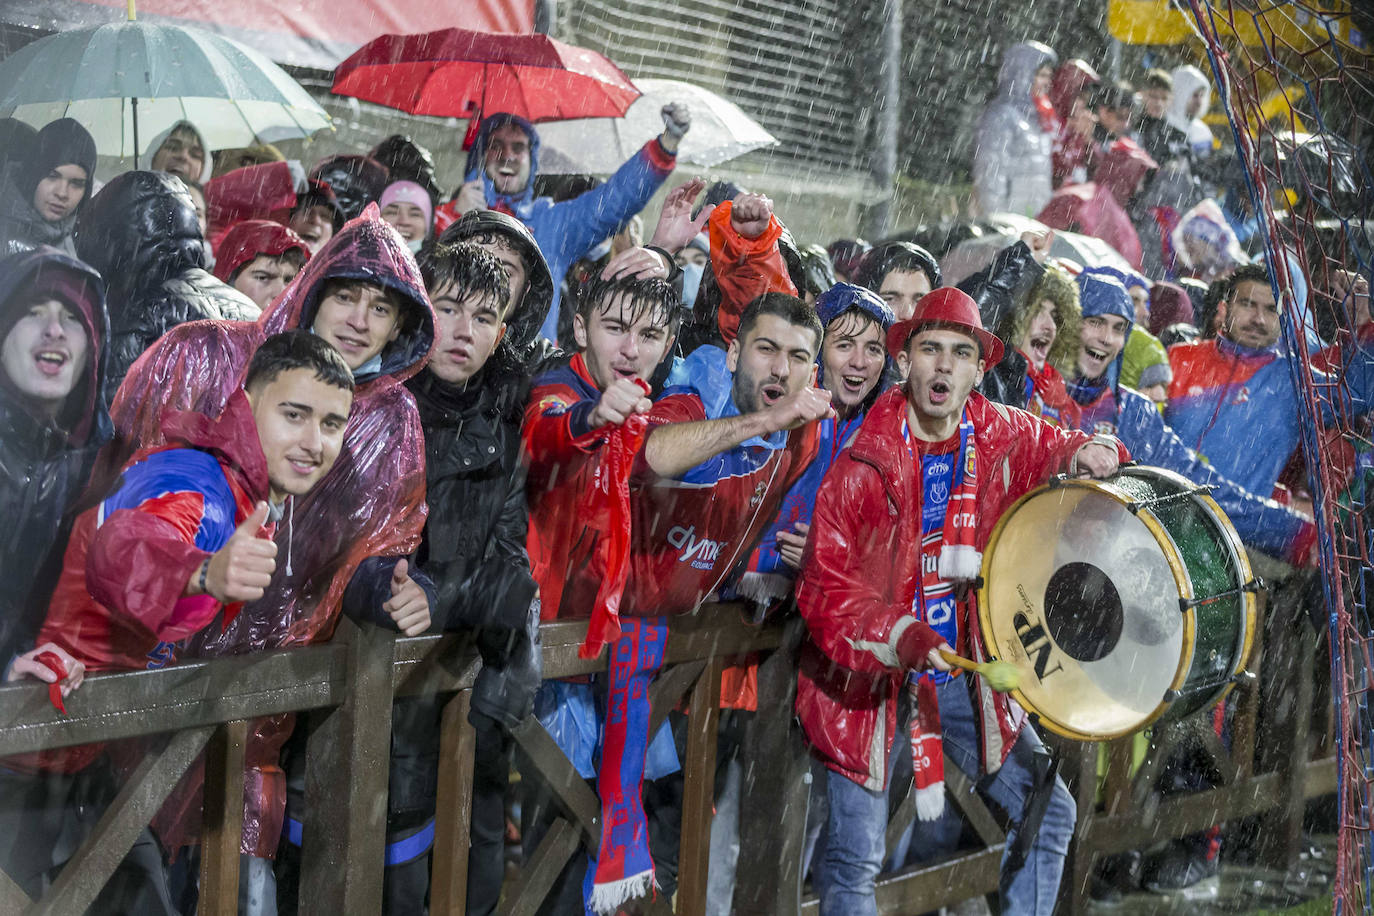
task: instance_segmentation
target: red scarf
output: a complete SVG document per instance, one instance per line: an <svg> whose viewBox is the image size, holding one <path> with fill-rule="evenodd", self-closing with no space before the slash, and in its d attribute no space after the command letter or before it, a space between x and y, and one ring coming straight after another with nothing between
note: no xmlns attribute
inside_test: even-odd
<svg viewBox="0 0 1374 916"><path fill-rule="evenodd" d="M1027 378L1030 385L1027 394L1027 411L1061 428L1072 430L1079 428L1080 412L1077 404L1069 394L1063 379L1056 369L1047 362L1039 371L1027 356Z"/></svg>

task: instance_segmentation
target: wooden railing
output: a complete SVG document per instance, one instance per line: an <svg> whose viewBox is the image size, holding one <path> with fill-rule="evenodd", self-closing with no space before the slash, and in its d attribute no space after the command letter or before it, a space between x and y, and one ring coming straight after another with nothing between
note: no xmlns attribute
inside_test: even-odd
<svg viewBox="0 0 1374 916"><path fill-rule="evenodd" d="M381 908L391 710L394 697L430 693L450 696L443 711L431 913L464 913L474 734L467 720L471 688L481 663L469 639L457 636L406 639L344 622L332 643L306 649L183 664L170 669L93 676L68 700L69 716L55 714L41 685L0 686L0 756L86 743L143 737L150 748L92 834L40 901L32 901L0 872L0 913L82 914L186 770L204 753L206 770L199 913L228 916L236 911L244 750L249 719L292 711L310 716L299 912L325 915L378 913ZM1156 730L1152 753L1133 778L1125 743L1110 745L1105 806L1095 805L1097 744L1059 745L1079 806L1079 828L1064 882L1067 910L1081 910L1094 858L1257 813L1267 818L1267 861L1283 867L1296 861L1304 800L1336 788L1329 729L1315 743L1311 732L1316 638L1280 588L1266 615L1258 680L1241 686L1232 747L1227 751L1210 730L1187 721ZM755 628L741 623L737 606L724 605L672 621L663 668L652 689L653 730L685 697L688 721L678 892L672 901L661 895L645 911L704 914L721 672L726 657L760 651L759 710L741 752L745 780L734 912L761 914L815 913L816 903L803 897L801 855L810 766L792 715L799 622ZM568 860L599 839L600 803L533 717L513 730L523 755L555 792L561 815L503 896L501 914L533 914ZM985 846L936 864L881 877L877 892L882 913L929 910L995 889L1006 825L965 790L955 771L948 787ZM1223 775L1220 789L1161 801L1152 788L1170 748L1185 738L1200 742ZM541 628L544 675L550 679L599 672L606 662L577 658L586 624L557 622ZM888 832L895 839L912 817L906 802ZM1292 702L1260 704L1276 684ZM1272 567L1261 574L1276 579L1286 571Z"/></svg>

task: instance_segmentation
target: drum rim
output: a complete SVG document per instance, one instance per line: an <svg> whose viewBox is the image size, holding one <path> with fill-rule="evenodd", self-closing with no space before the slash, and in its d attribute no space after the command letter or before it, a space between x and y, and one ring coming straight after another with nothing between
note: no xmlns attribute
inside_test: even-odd
<svg viewBox="0 0 1374 916"><path fill-rule="evenodd" d="M984 651L990 658L1000 659L995 640L986 637L991 631L988 565L1009 521L1023 504L1045 492L1058 489L1075 488L1095 490L1125 506L1136 501L1104 479L1056 477L1020 497L998 519L984 549L984 574L977 594L980 637ZM1164 699L1140 722L1129 728L1102 732L1085 732L1057 722L1029 702L1020 687L1009 692L1026 712L1051 731L1066 738L1082 741L1111 740L1136 733L1154 724L1172 707L1174 700ZM1243 581L1251 581L1252 575L1244 550L1236 551L1239 541L1229 520L1210 496L1182 476L1155 466L1132 465L1119 471L1126 476L1161 476L1194 490L1191 494L1216 521L1226 523L1217 525L1240 567ZM1195 597L1192 581L1182 563L1177 545L1154 513L1147 508L1135 513L1162 548L1182 599L1191 600ZM1183 650L1168 692L1181 691L1191 669L1196 645L1196 613L1192 607L1183 612ZM1244 594L1246 630L1241 653L1230 682L1218 696L1216 701L1223 699L1234 685L1234 676L1248 660L1254 634L1255 605L1253 592ZM1131 474L1132 471L1148 471L1154 474Z"/></svg>
<svg viewBox="0 0 1374 916"><path fill-rule="evenodd" d="M1211 514L1239 571L1242 585L1256 580L1245 547L1229 518L1207 489L1201 487L1175 471L1151 465L1133 465L1121 470L1122 474L1141 477L1155 476L1171 480L1192 490L1191 496ZM1258 624L1258 599L1254 591L1243 591L1242 596L1244 615L1244 630L1241 648L1231 669L1229 681L1216 695L1209 705L1223 701L1235 687L1237 675L1246 669L1250 661Z"/></svg>

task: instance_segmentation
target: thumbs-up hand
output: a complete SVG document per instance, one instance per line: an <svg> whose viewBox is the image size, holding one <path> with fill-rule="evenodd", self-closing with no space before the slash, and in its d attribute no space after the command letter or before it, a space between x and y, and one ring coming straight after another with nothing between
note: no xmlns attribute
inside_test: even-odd
<svg viewBox="0 0 1374 916"><path fill-rule="evenodd" d="M391 580L391 597L383 606L383 610L391 617L399 631L408 637L418 635L428 630L430 623L430 611L428 599L423 589L409 575L408 561L404 557L396 563Z"/></svg>
<svg viewBox="0 0 1374 916"><path fill-rule="evenodd" d="M268 518L268 504L263 501L258 503L251 515L238 526L225 545L211 556L205 579L207 592L223 604L255 600L262 597L275 569L276 543L260 535L261 529Z"/></svg>

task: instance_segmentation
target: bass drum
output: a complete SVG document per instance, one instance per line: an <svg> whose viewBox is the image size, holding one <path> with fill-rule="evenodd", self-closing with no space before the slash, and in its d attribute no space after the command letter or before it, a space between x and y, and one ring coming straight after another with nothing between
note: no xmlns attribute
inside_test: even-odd
<svg viewBox="0 0 1374 916"><path fill-rule="evenodd" d="M1253 577L1243 546L1228 518L1207 492L1174 473L1151 467L1133 466L1106 480L1059 479L1024 496L999 520L985 552L979 614L984 643L992 655L1018 666L1022 678L1014 697L1052 731L1078 740L1105 740L1134 732L1163 717L1176 718L1207 707L1226 695L1249 658L1255 629L1257 580Z"/></svg>

